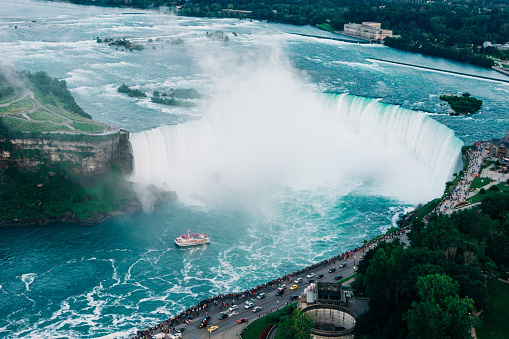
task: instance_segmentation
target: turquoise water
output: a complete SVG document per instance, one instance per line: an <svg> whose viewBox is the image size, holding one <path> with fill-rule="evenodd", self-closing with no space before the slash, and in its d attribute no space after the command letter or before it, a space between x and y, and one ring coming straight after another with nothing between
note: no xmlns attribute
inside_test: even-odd
<svg viewBox="0 0 509 339"><path fill-rule="evenodd" d="M16 69L43 70L67 82L78 102L94 119L129 130L138 167L132 179L138 183L147 208L146 212L115 218L95 226L53 225L44 227L2 228L0 251L0 337L61 338L73 337L88 338L116 332L127 335L169 317L211 295L241 290L341 252L391 227L404 211L439 194L455 167L460 144L505 135L509 122L506 114L509 84L368 61L374 57L492 77L505 77L492 71L397 51L377 45L359 45L297 36L290 33L328 35L311 27L298 27L242 20L221 20L175 17L168 14L130 10L86 7L57 3L0 0L0 60ZM145 99L126 98L115 90L122 82L148 92L171 87L194 88L207 96L193 109L161 107ZM437 99L440 94L467 91L485 102L480 113L465 118L440 115L448 109ZM205 247L181 250L174 246L173 239L188 230L208 232L212 242ZM150 182L177 192L180 200L153 208L142 185ZM146 46L143 52L125 52L95 41L97 37L129 37ZM227 33L230 39L228 43L209 40L204 34L217 30ZM184 44L169 43L180 37Z"/></svg>

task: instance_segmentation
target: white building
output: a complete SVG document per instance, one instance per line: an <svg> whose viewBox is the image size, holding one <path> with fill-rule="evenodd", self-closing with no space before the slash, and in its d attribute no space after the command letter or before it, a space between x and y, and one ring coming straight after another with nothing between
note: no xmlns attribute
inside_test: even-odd
<svg viewBox="0 0 509 339"><path fill-rule="evenodd" d="M344 32L346 35L350 35L364 38L370 40L374 40L383 41L387 37L393 37L392 30L381 29L381 23L371 22L362 22L362 24L349 23L344 25Z"/></svg>

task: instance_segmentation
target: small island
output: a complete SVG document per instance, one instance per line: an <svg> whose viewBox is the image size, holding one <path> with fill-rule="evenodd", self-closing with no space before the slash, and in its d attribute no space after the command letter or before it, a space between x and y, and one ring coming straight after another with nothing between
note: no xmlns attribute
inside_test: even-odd
<svg viewBox="0 0 509 339"><path fill-rule="evenodd" d="M112 46L116 46L117 50L119 46L123 48L123 50L128 50L132 52L134 50L138 51L142 51L144 48L143 46L132 41L128 40L124 38L120 39L107 38L103 39L99 37L96 38L97 43L108 43L108 45Z"/></svg>
<svg viewBox="0 0 509 339"><path fill-rule="evenodd" d="M132 89L124 83L117 89L118 92L126 94L130 97L141 98L147 97L147 95L142 91L138 89Z"/></svg>
<svg viewBox="0 0 509 339"><path fill-rule="evenodd" d="M450 115L470 114L479 111L482 105L482 100L477 99L473 97L468 93L464 93L460 96L454 95L444 95L440 96L440 99L449 103L454 112Z"/></svg>

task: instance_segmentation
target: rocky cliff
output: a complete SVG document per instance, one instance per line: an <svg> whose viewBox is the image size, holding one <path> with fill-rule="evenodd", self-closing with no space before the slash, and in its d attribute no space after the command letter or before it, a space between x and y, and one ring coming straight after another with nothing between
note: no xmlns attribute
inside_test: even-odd
<svg viewBox="0 0 509 339"><path fill-rule="evenodd" d="M98 136L88 135L41 135L37 137L15 138L6 138L0 139L0 170L13 167L29 170L37 170L39 165L51 163L63 165L67 172L73 176L88 177L106 174L111 171L112 166L116 166L122 174L128 175L132 172L133 162L130 145L128 138L130 132L124 131L115 134Z"/></svg>

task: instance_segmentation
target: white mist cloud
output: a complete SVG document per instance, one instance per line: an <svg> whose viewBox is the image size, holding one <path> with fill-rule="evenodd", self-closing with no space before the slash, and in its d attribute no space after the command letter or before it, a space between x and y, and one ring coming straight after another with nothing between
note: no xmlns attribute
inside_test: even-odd
<svg viewBox="0 0 509 339"><path fill-rule="evenodd" d="M426 127L431 122L412 118L415 113L385 106L372 99L353 99L340 96L325 100L316 93L315 87L306 82L305 75L291 67L278 48L254 49L250 54L238 55L234 49L213 45L221 42L206 42L196 48L197 55L203 52L200 63L203 69L216 79L217 97L201 119L176 126L165 126L131 136L136 161L133 181L155 184L176 192L182 200L211 204L237 204L241 201L252 204L283 188L298 190L318 190L323 187L336 186L353 181L369 183L370 194L394 197L410 203L423 202L441 194L446 178L451 175L455 164L450 153L458 150L455 145L434 145L437 135L426 135L427 131L433 131L436 126ZM445 143L450 142L446 140L453 133L445 131ZM446 147L442 153L431 147ZM432 146L423 148L428 143Z"/></svg>

